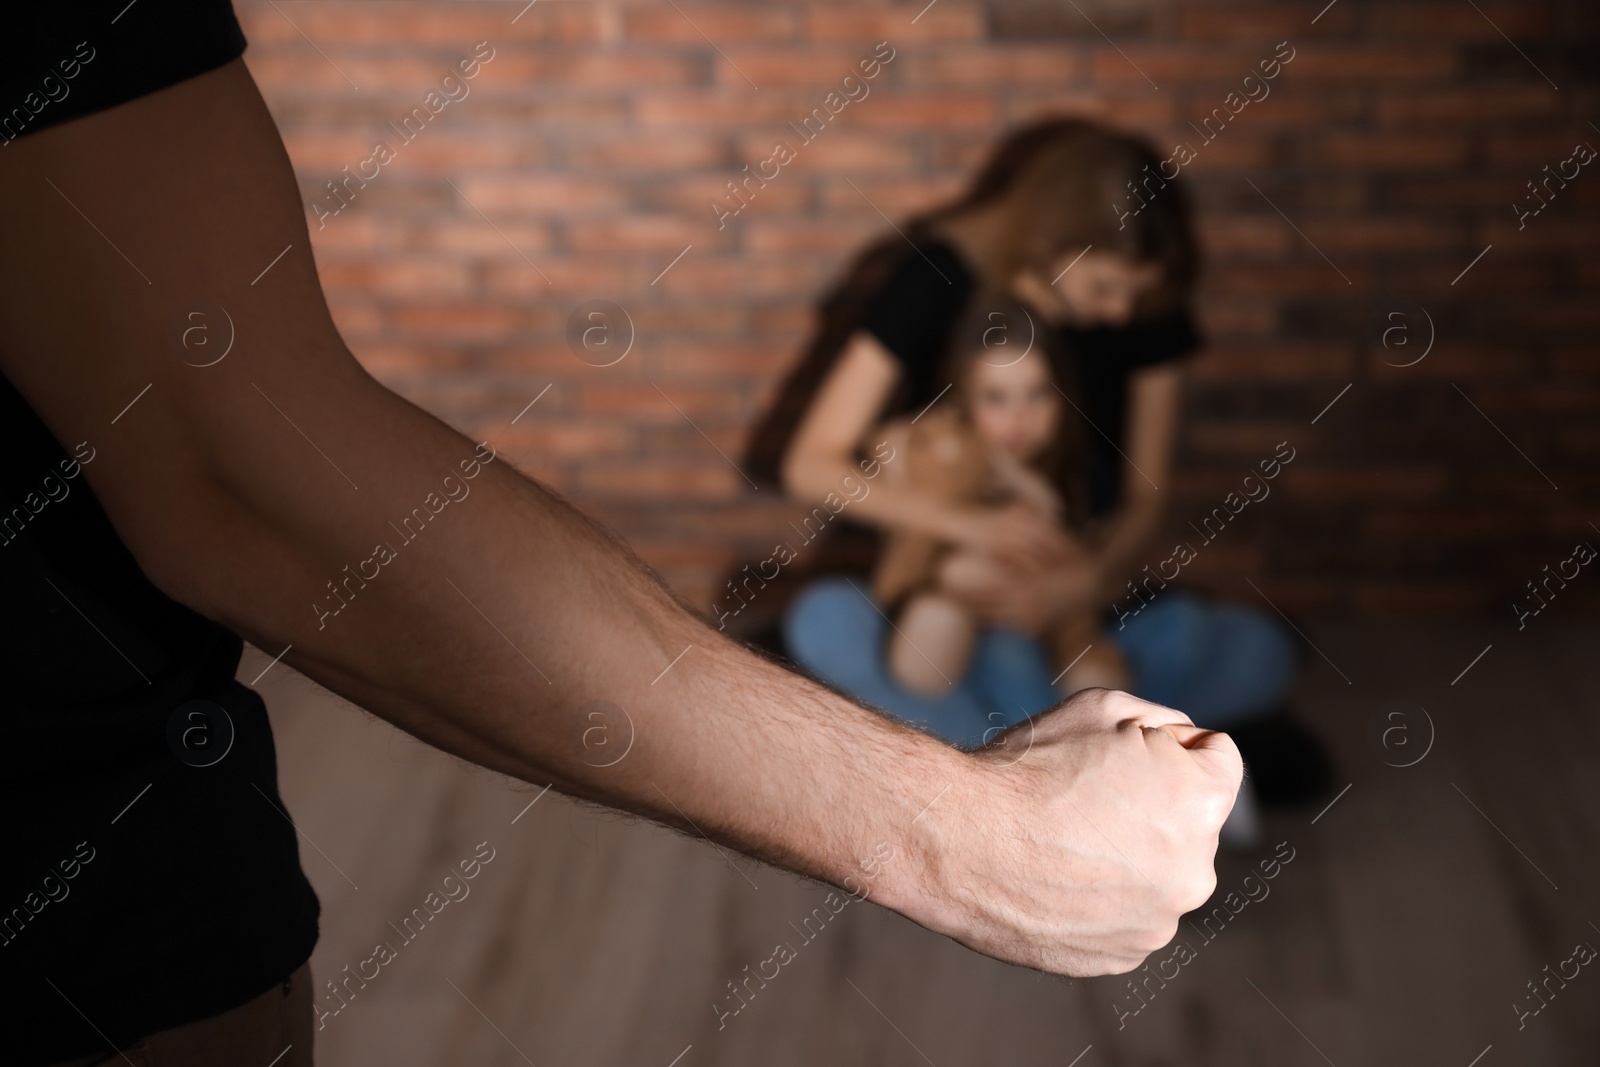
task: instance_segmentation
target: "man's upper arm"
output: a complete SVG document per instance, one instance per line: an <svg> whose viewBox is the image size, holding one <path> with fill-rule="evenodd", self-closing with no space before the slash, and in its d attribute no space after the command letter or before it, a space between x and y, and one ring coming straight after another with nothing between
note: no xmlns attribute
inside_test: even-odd
<svg viewBox="0 0 1600 1067"><path fill-rule="evenodd" d="M218 506L226 500L261 512L281 511L282 495L294 484L311 493L352 493L354 472L337 463L361 410L380 391L343 347L323 301L293 175L272 122L242 64L235 62L174 88L13 141L0 168L0 272L0 367L68 451L87 441L97 457L85 474L125 542L159 585L170 568L218 534Z"/></svg>

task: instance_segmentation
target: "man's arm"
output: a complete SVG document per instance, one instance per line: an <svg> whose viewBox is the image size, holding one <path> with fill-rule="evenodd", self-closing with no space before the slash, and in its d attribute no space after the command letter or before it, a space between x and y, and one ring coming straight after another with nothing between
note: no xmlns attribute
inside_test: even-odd
<svg viewBox="0 0 1600 1067"><path fill-rule="evenodd" d="M0 162L0 271L0 365L68 448L88 440L97 456L84 472L140 566L167 593L245 636L323 684L422 739L477 763L709 836L762 858L859 891L985 953L1072 974L1129 969L1172 934L1179 913L1210 893L1216 834L1239 783L1238 757L1226 738L1193 730L1181 714L1107 693L1013 731L1009 749L970 756L861 708L746 651L692 617L618 541L490 453L375 383L345 350L324 306L292 173L273 124L241 62L161 92L10 144ZM172 346L173 324L198 299L225 307L237 336L226 358L201 368ZM610 767L583 743L596 700L620 707L632 721L633 749ZM867 886L860 863L887 842L896 855Z"/></svg>

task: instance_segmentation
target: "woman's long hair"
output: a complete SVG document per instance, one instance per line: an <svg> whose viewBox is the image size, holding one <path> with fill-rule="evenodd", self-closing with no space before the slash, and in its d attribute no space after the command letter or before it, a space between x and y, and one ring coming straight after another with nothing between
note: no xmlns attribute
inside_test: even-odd
<svg viewBox="0 0 1600 1067"><path fill-rule="evenodd" d="M1134 314L1142 318L1174 309L1186 300L1198 275L1198 257L1185 190L1161 173L1161 160L1142 139L1079 118L1055 118L1017 128L1001 141L964 193L950 203L910 218L899 232L879 238L863 250L819 302L816 328L801 359L784 381L772 405L754 431L744 457L744 470L759 483L778 487L783 457L804 414L885 282L936 224L1015 193L993 261L977 264L986 276L978 279L979 290L1029 268L1044 276L1067 251L1088 246L1163 266L1159 284L1140 299ZM905 408L911 401L903 385L890 410ZM1137 214L1127 212L1143 202Z"/></svg>

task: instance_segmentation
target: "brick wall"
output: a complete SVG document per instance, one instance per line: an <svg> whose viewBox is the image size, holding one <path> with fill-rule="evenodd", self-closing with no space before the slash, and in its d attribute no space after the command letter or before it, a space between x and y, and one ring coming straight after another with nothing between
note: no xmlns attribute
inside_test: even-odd
<svg viewBox="0 0 1600 1067"><path fill-rule="evenodd" d="M897 218L951 195L1004 126L1050 112L1085 112L1197 150L1182 174L1197 204L1208 264L1198 310L1211 344L1194 366L1173 500L1174 530L1211 509L1280 440L1298 450L1269 499L1250 506L1184 573L1224 594L1251 597L1246 575L1284 607L1504 611L1523 585L1600 525L1600 298L1600 161L1587 166L1520 227L1511 205L1583 140L1600 149L1596 11L1582 2L1333 3L1139 2L708 4L700 0L395 3L237 0L252 70L282 130L299 177L334 318L357 356L380 378L616 526L693 602L707 606L732 562L766 556L792 507L752 492L729 460L806 334L812 299L853 250ZM611 300L632 324L632 347L618 363L567 341L568 318L588 300ZM894 52L861 98L806 144L790 130L884 40ZM1294 59L1208 142L1193 128L1286 40ZM710 205L744 166L768 159L781 139L796 155L723 226ZM1600 602L1600 573L1566 592L1561 606ZM458 83L440 84L482 42L485 61ZM326 183L374 168L337 198ZM419 106L407 141L394 128ZM393 158L369 163L379 139Z"/></svg>

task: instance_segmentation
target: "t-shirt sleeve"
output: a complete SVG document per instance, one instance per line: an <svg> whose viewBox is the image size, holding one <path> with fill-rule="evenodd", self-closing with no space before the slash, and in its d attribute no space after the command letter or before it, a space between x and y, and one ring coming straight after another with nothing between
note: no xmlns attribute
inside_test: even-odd
<svg viewBox="0 0 1600 1067"><path fill-rule="evenodd" d="M1130 370L1172 361L1190 356L1200 348L1203 341L1189 305L1183 305L1174 311L1142 321L1136 321L1118 332L1122 334L1117 345L1124 366Z"/></svg>
<svg viewBox="0 0 1600 1067"><path fill-rule="evenodd" d="M969 296L970 283L962 264L937 244L925 251L906 255L867 307L859 326L869 332L902 364L912 380L932 373L945 351L955 321Z"/></svg>

